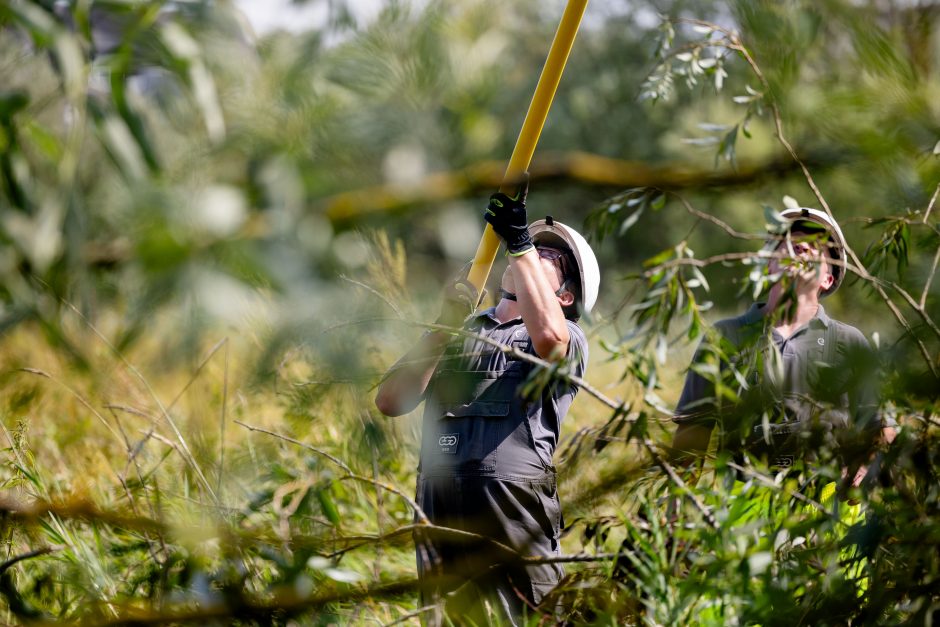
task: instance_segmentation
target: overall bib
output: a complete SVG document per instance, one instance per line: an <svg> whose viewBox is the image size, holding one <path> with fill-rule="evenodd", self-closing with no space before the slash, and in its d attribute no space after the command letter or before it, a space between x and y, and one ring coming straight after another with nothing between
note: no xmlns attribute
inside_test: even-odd
<svg viewBox="0 0 940 627"><path fill-rule="evenodd" d="M483 620L484 605L501 620L515 623L559 581L564 571L557 564L522 565L518 556L557 556L561 517L551 452L536 444L537 421L546 402L552 403L551 389L533 390L530 399L523 395L533 366L482 342L468 340L449 349L429 384L424 416L422 448L417 491L417 502L435 525L483 536L486 540L436 532L415 534L419 573L424 585L423 595L441 595L460 588L460 593L448 601L448 615ZM531 343L520 322L508 337L493 336L531 354Z"/></svg>

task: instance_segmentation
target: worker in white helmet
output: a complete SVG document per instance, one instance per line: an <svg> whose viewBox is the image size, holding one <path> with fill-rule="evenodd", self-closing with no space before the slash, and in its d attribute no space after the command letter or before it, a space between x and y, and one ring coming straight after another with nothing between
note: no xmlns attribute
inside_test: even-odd
<svg viewBox="0 0 940 627"><path fill-rule="evenodd" d="M895 434L893 421L884 421L878 412L877 388L873 383L875 360L868 341L857 328L830 318L820 301L839 289L845 274L845 240L839 225L824 212L809 208L790 208L781 214L786 220L784 232L770 239L761 254L769 258L768 273L776 279L765 303L755 303L745 314L715 323L716 336L698 348L673 417L678 424L672 444L678 458L688 460L707 450L714 427L718 425L719 448L763 457L772 468L814 459L824 446L840 456L855 485L861 483L872 447L879 434L890 443ZM716 393L716 380L736 394Z"/></svg>
<svg viewBox="0 0 940 627"><path fill-rule="evenodd" d="M417 502L433 524L472 533L464 537L430 532L416 534L417 560L424 604L444 600L428 622L447 620L459 624L522 623L529 608L538 605L564 574L558 564L523 565L518 556L550 557L558 554L561 517L553 459L561 424L579 388L564 379L541 386L523 386L535 366L474 337L434 330L426 332L419 344L393 366L380 384L375 404L385 415L396 416L411 411L423 400L425 404ZM501 278L497 306L473 314L478 295L465 281L447 293L440 323L467 331L552 362L562 362L571 374L584 376L588 354L587 340L577 322L581 313L590 311L598 295L599 275L596 257L580 233L548 217L528 225L524 187L513 197L500 193L492 195L484 216L507 247L508 265Z"/></svg>

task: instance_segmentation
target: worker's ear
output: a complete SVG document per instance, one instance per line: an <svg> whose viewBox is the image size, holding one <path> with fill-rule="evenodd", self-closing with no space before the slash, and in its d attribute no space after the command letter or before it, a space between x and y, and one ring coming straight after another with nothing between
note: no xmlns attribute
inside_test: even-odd
<svg viewBox="0 0 940 627"><path fill-rule="evenodd" d="M569 290L564 290L558 297L560 303L562 307L568 307L574 304L575 300L574 294Z"/></svg>
<svg viewBox="0 0 940 627"><path fill-rule="evenodd" d="M822 278L820 285L820 291L821 293L825 292L834 284L835 278L831 271L828 271Z"/></svg>

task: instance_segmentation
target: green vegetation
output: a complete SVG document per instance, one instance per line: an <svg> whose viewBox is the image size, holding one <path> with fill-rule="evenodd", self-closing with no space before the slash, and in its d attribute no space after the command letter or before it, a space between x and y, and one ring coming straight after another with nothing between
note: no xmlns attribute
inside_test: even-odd
<svg viewBox="0 0 940 627"><path fill-rule="evenodd" d="M411 538L419 421L416 415L392 421L377 414L371 399L382 372L437 315L439 287L476 249L485 197L497 187L562 8L561 3L483 0L388 2L373 22L358 25L344 2L328 2L328 23L314 32L253 37L229 2L6 0L0 3L0 512L0 622L14 624L368 624L418 620ZM936 406L940 384L940 303L938 299L940 144L940 6L930 3L651 0L590 5L533 163L529 207L580 227L592 237L604 274L596 315L585 325L593 343L588 383L573 407L556 457L567 529L562 541L569 575L556 594L571 621L604 624L933 624L940 616L940 446ZM829 313L863 329L880 349L883 406L904 428L877 458L876 479L831 501L805 487L808 468L777 475L718 456L700 476L668 466L663 448L671 436L670 414L691 354L711 321L737 310L766 287L766 268L754 257L773 212L792 202L832 210L852 247L846 284L826 305ZM839 482L835 462L812 471Z"/></svg>

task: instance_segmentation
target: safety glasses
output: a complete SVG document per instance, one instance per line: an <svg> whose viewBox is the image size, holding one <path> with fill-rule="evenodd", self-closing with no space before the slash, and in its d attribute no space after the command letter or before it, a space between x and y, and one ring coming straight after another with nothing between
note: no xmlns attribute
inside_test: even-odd
<svg viewBox="0 0 940 627"><path fill-rule="evenodd" d="M546 259L553 262L557 262L557 266L561 273L562 286L559 288L559 292L563 291L566 286L569 273L569 251L548 247L536 247L540 258Z"/></svg>

